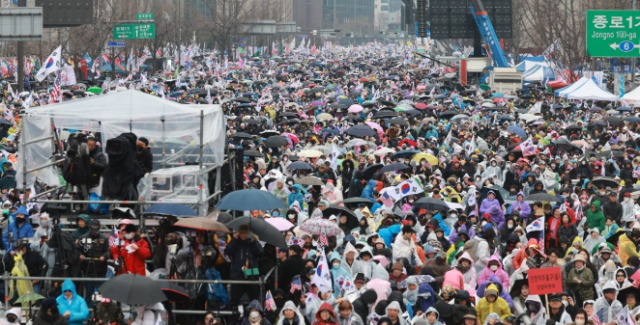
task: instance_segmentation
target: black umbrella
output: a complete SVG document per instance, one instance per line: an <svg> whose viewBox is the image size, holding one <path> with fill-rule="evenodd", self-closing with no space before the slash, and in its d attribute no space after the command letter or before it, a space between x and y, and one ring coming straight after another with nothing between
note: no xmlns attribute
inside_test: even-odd
<svg viewBox="0 0 640 325"><path fill-rule="evenodd" d="M606 122L605 122L601 120L595 120L597 121L590 122L588 126L587 125L587 129L592 129L598 127L604 128L607 126Z"/></svg>
<svg viewBox="0 0 640 325"><path fill-rule="evenodd" d="M597 177L592 180L592 185L598 187L604 186L605 187L609 187L613 189L618 189L619 185L614 179L606 177Z"/></svg>
<svg viewBox="0 0 640 325"><path fill-rule="evenodd" d="M4 125L11 126L13 125L10 121L3 119L0 118L0 125Z"/></svg>
<svg viewBox="0 0 640 325"><path fill-rule="evenodd" d="M280 132L276 130L266 130L261 132L260 131L260 135L265 138L268 138L274 136L280 135Z"/></svg>
<svg viewBox="0 0 640 325"><path fill-rule="evenodd" d="M250 217L241 217L230 221L227 225L228 227L237 231L241 225L248 225L251 232L255 234L259 237L259 240L270 244L279 248L286 248L288 247L284 237L280 231L276 228L262 219ZM266 208L261 210L267 210Z"/></svg>
<svg viewBox="0 0 640 325"><path fill-rule="evenodd" d="M292 163L286 168L289 170L313 170L313 167L309 164L305 162L301 161L297 161Z"/></svg>
<svg viewBox="0 0 640 325"><path fill-rule="evenodd" d="M253 157L264 157L264 154L258 151L254 150L245 150L243 153L244 156Z"/></svg>
<svg viewBox="0 0 640 325"><path fill-rule="evenodd" d="M573 124L566 127L565 130L569 132L576 131L580 132L582 129L582 127L578 125L574 124Z"/></svg>
<svg viewBox="0 0 640 325"><path fill-rule="evenodd" d="M373 117L374 119L385 118L393 118L397 116L397 114L395 111L389 110L380 110L382 111L378 111Z"/></svg>
<svg viewBox="0 0 640 325"><path fill-rule="evenodd" d="M347 216L347 223L350 229L357 228L359 222L357 217L354 212L347 208L333 205L328 207L322 211L324 218L328 218L332 215L340 216L345 215Z"/></svg>
<svg viewBox="0 0 640 325"><path fill-rule="evenodd" d="M167 300L166 296L162 290L160 283L148 277L134 274L122 274L111 279L104 283L98 288L101 295L112 300L130 305L152 305Z"/></svg>
<svg viewBox="0 0 640 325"><path fill-rule="evenodd" d="M260 125L262 122L260 120L252 119L247 119L242 121L247 124L251 124Z"/></svg>
<svg viewBox="0 0 640 325"><path fill-rule="evenodd" d="M292 112L284 112L279 114L278 113L278 118L283 117L293 117L295 118L300 117L298 115Z"/></svg>
<svg viewBox="0 0 640 325"><path fill-rule="evenodd" d="M340 131L334 129L326 128L322 128L321 131L325 133L329 133L335 135L339 135L340 133Z"/></svg>
<svg viewBox="0 0 640 325"><path fill-rule="evenodd" d="M350 128L345 131L346 134L358 137L370 136L374 136L377 132L370 127L366 125L357 125Z"/></svg>
<svg viewBox="0 0 640 325"><path fill-rule="evenodd" d="M619 126L624 124L624 120L620 118L611 116L604 119L612 126Z"/></svg>
<svg viewBox="0 0 640 325"><path fill-rule="evenodd" d="M626 299L628 294L633 294L635 298L636 299L640 298L640 289L635 287L632 285L628 285L623 288L620 289L617 295L617 300L620 301L623 306L626 305ZM634 274L629 274L626 279L628 279ZM633 282L633 279L628 281ZM616 269L616 273L618 272ZM614 277L615 279L615 274Z"/></svg>
<svg viewBox="0 0 640 325"><path fill-rule="evenodd" d="M288 140L281 136L272 136L270 137L264 141L265 146L269 148L276 148L288 145Z"/></svg>
<svg viewBox="0 0 640 325"><path fill-rule="evenodd" d="M533 202L558 202L562 201L557 197L546 193L536 193L538 194L533 194L526 197L524 201Z"/></svg>
<svg viewBox="0 0 640 325"><path fill-rule="evenodd" d="M349 107L349 106L342 103L334 103L330 104L330 107L338 109L345 109Z"/></svg>
<svg viewBox="0 0 640 325"><path fill-rule="evenodd" d="M185 289L178 285L174 283L167 282L163 282L161 289L166 296L168 301L176 302L180 302L191 301L189 294L185 290Z"/></svg>
<svg viewBox="0 0 640 325"><path fill-rule="evenodd" d="M443 112L439 114L440 117L445 119L448 118L452 117L456 115L458 115L458 113L454 111L450 110Z"/></svg>
<svg viewBox="0 0 640 325"><path fill-rule="evenodd" d="M363 179L372 179L375 173L379 171L383 166L382 164L374 164L369 166L364 169L363 174L364 174Z"/></svg>
<svg viewBox="0 0 640 325"><path fill-rule="evenodd" d="M242 103L249 103L252 101L248 98L244 97L237 97L239 98L235 98L234 101Z"/></svg>
<svg viewBox="0 0 640 325"><path fill-rule="evenodd" d="M489 187L483 187L480 191L480 198L477 202L482 202L483 200L487 198L488 192L491 191L494 193L495 197L500 203L500 205L504 205L504 200L502 195L499 190L496 190Z"/></svg>
<svg viewBox="0 0 640 325"><path fill-rule="evenodd" d="M357 197L351 197L353 198L349 198L342 201L345 205L345 206L356 205L356 206L362 204L363 204L369 207L373 206L374 203L370 200L365 198Z"/></svg>
<svg viewBox="0 0 640 325"><path fill-rule="evenodd" d="M399 125L404 127L408 127L409 126L408 122L403 119L398 117L399 118L394 118L389 121L390 124L394 124Z"/></svg>
<svg viewBox="0 0 640 325"><path fill-rule="evenodd" d="M392 155L393 158L412 158L412 157L420 152L419 150L415 150L409 149L410 150L405 150L397 152Z"/></svg>
<svg viewBox="0 0 640 325"><path fill-rule="evenodd" d="M421 209L432 210L448 210L449 208L447 204L442 200L428 197L424 197L414 202L414 207Z"/></svg>
<svg viewBox="0 0 640 325"><path fill-rule="evenodd" d="M386 106L395 106L395 103L387 100L385 100L381 98L379 98L378 101L382 104Z"/></svg>
<svg viewBox="0 0 640 325"><path fill-rule="evenodd" d="M361 117L357 116L349 115L351 116L344 117L343 120L354 122L361 121L362 119Z"/></svg>
<svg viewBox="0 0 640 325"><path fill-rule="evenodd" d="M247 133L243 132L236 132L230 136L230 138L237 139L242 139L253 140L253 136Z"/></svg>
<svg viewBox="0 0 640 325"><path fill-rule="evenodd" d="M421 116L424 114L421 111L417 110L413 109L415 110L408 110L405 112L407 115L416 116Z"/></svg>
<svg viewBox="0 0 640 325"><path fill-rule="evenodd" d="M411 166L401 163L397 162L399 163L393 163L385 166L379 171L382 173L393 171L402 170L411 168Z"/></svg>

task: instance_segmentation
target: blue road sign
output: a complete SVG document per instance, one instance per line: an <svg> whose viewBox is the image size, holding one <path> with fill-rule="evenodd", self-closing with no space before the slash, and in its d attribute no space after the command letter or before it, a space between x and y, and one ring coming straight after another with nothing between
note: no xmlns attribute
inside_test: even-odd
<svg viewBox="0 0 640 325"><path fill-rule="evenodd" d="M125 47L125 41L108 41L107 43L107 47Z"/></svg>

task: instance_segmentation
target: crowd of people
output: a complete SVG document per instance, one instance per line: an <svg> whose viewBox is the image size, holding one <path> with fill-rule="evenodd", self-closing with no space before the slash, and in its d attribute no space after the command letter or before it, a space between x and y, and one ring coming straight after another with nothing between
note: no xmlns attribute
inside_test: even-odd
<svg viewBox="0 0 640 325"><path fill-rule="evenodd" d="M28 199L34 194L15 190L15 184L4 189L3 209L8 225L3 235L4 269L16 275L106 278L128 273L186 279L256 280L269 274L262 289L257 283L184 287L194 302L176 307L208 312L200 321L206 324L238 323L242 325L419 325L536 324L619 325L640 323L639 293L640 204L636 190L640 173L638 110L590 100L571 102L544 91L544 85L531 85L513 94L502 94L485 86L462 83L453 69L412 54L412 48L376 45L293 52L282 57L246 59L237 63L212 62L178 72L180 81L148 76L134 84L140 91L186 103L219 104L225 114L228 147L241 157L242 180L224 179L223 190L259 189L273 194L282 204L281 208L234 212L289 227L279 229L288 247L280 247L260 238L244 225L232 233L191 231L173 225L178 219L172 217L151 232L142 232L129 220L136 217L132 210L120 210L118 229L106 235L98 215L79 214L73 232L58 231L53 218ZM11 304L27 291L43 294L34 324L80 324L89 317L104 322L126 323L121 304L109 299L94 299L99 282L33 283L26 289L18 285L9 295ZM3 176L16 177L11 165L16 159L11 141L19 141L19 116L6 107L4 118L11 125L4 136ZM561 288L547 294L530 294L529 269L559 269ZM108 160L98 139L87 136L94 173L90 188L99 184ZM171 304L144 306L130 317L140 324L162 321L158 315L171 310ZM154 167L148 140L139 137L137 159L147 173ZM209 217L225 225L232 221L233 212L212 210ZM5 312L8 325L20 318L20 309ZM194 322L174 316L169 323ZM14 104L23 105L19 95Z"/></svg>

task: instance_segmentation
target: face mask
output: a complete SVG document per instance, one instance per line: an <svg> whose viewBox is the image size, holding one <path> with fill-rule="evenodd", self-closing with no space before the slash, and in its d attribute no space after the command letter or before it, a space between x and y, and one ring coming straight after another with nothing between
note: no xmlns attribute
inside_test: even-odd
<svg viewBox="0 0 640 325"><path fill-rule="evenodd" d="M586 165L586 162L584 161L583 160L582 165Z"/></svg>
<svg viewBox="0 0 640 325"><path fill-rule="evenodd" d="M533 313L537 313L539 310L538 306L533 304L532 304L528 306L528 309Z"/></svg>
<svg viewBox="0 0 640 325"><path fill-rule="evenodd" d="M630 200L630 198L626 198L625 196L624 200L625 202L629 202Z"/></svg>
<svg viewBox="0 0 640 325"><path fill-rule="evenodd" d="M457 214L450 214L450 217L453 218L457 218Z"/></svg>
<svg viewBox="0 0 640 325"><path fill-rule="evenodd" d="M285 157L284 156L282 160L285 162L289 159Z"/></svg>
<svg viewBox="0 0 640 325"><path fill-rule="evenodd" d="M260 315L260 313L256 311L252 311L251 313L250 311L249 317L252 318L258 318Z"/></svg>
<svg viewBox="0 0 640 325"><path fill-rule="evenodd" d="M564 306L565 307L569 306L568 305L568 301L562 301L562 303Z"/></svg>
<svg viewBox="0 0 640 325"><path fill-rule="evenodd" d="M555 169L556 165L551 165L551 167Z"/></svg>
<svg viewBox="0 0 640 325"><path fill-rule="evenodd" d="M9 215L10 213L10 209L2 209L2 214L5 215Z"/></svg>
<svg viewBox="0 0 640 325"><path fill-rule="evenodd" d="M15 220L17 224L21 224L24 223L25 219L26 218L16 218Z"/></svg>
<svg viewBox="0 0 640 325"><path fill-rule="evenodd" d="M279 212L273 212L273 217L279 217Z"/></svg>
<svg viewBox="0 0 640 325"><path fill-rule="evenodd" d="M585 320L579 319L581 320L576 319L575 322L576 325L583 325L585 324Z"/></svg>
<svg viewBox="0 0 640 325"><path fill-rule="evenodd" d="M290 219L294 219L295 218L295 214L289 214L288 217Z"/></svg>
<svg viewBox="0 0 640 325"><path fill-rule="evenodd" d="M508 229L509 228L513 228L515 226L512 224L507 224Z"/></svg>
<svg viewBox="0 0 640 325"><path fill-rule="evenodd" d="M124 236L125 238L130 240L131 239L135 236L134 235L133 233L126 233Z"/></svg>
<svg viewBox="0 0 640 325"><path fill-rule="evenodd" d="M49 220L41 220L39 224L40 224L40 226L44 227L48 227L50 223L49 224Z"/></svg>
<svg viewBox="0 0 640 325"><path fill-rule="evenodd" d="M144 149L145 148L141 146L137 146L137 150L138 152L142 152Z"/></svg>
<svg viewBox="0 0 640 325"><path fill-rule="evenodd" d="M408 202L410 203L414 203L414 200L413 199L409 199Z"/></svg>
<svg viewBox="0 0 640 325"><path fill-rule="evenodd" d="M340 263L333 263L332 265L334 269L336 269L340 267Z"/></svg>
<svg viewBox="0 0 640 325"><path fill-rule="evenodd" d="M498 266L496 265L492 265L491 264L490 269L495 272L498 268Z"/></svg>
<svg viewBox="0 0 640 325"><path fill-rule="evenodd" d="M9 323L13 323L17 321L17 317L14 315L9 315L7 316L7 320Z"/></svg>

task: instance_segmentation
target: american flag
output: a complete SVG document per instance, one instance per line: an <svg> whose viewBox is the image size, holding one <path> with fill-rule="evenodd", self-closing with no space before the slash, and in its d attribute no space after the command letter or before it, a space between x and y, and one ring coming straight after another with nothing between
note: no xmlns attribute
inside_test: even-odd
<svg viewBox="0 0 640 325"><path fill-rule="evenodd" d="M324 234L319 236L318 243L320 247L328 246L328 241L326 235L325 236Z"/></svg>
<svg viewBox="0 0 640 325"><path fill-rule="evenodd" d="M395 203L392 197L388 195L388 193L387 192L383 192L383 193L380 197L380 199L385 206L388 207L393 207L394 203Z"/></svg>
<svg viewBox="0 0 640 325"><path fill-rule="evenodd" d="M293 277L290 287L290 291L292 294L297 290L302 290L301 281L299 276L294 276L296 277Z"/></svg>
<svg viewBox="0 0 640 325"><path fill-rule="evenodd" d="M51 90L50 97L50 103L55 103L60 101L61 93L61 87L60 89L61 83L61 78L60 73L58 73L54 81L53 85L53 89Z"/></svg>
<svg viewBox="0 0 640 325"><path fill-rule="evenodd" d="M109 246L112 247L116 247L118 246L119 236L117 232L115 227L113 227L112 230L111 234L109 238Z"/></svg>
<svg viewBox="0 0 640 325"><path fill-rule="evenodd" d="M265 309L268 311L274 311L277 309L275 301L269 289L266 294L265 305Z"/></svg>

